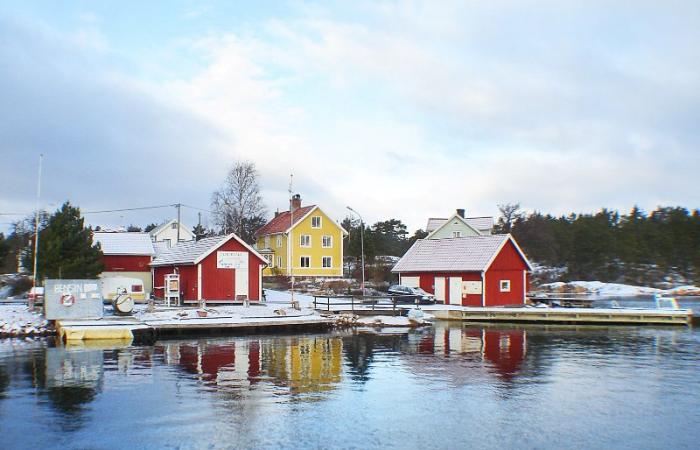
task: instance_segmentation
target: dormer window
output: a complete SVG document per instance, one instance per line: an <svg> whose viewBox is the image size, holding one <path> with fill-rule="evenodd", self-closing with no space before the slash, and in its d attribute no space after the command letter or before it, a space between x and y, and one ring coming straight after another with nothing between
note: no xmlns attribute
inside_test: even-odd
<svg viewBox="0 0 700 450"><path fill-rule="evenodd" d="M312 219L312 225L311 223L312 228L321 228L321 216L313 216Z"/></svg>

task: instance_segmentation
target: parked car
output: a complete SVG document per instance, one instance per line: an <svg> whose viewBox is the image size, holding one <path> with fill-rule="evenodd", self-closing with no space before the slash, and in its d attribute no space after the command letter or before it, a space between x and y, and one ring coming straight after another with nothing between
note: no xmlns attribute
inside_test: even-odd
<svg viewBox="0 0 700 450"><path fill-rule="evenodd" d="M38 286L36 287L32 287L28 293L27 298L35 302L43 302L44 298L44 287L40 287Z"/></svg>
<svg viewBox="0 0 700 450"><path fill-rule="evenodd" d="M394 285L389 288L388 292L391 297L396 297L397 303L416 303L416 301L421 304L431 304L435 303L435 299L434 295L428 293L419 287L413 287L401 285Z"/></svg>

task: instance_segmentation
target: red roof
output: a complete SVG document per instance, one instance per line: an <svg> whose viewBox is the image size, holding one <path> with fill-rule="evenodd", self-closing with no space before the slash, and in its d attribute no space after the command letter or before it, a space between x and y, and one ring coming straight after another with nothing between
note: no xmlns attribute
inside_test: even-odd
<svg viewBox="0 0 700 450"><path fill-rule="evenodd" d="M255 232L256 237L272 234L282 233L289 229L292 225L289 211L285 211L280 213L266 224ZM293 211L294 226L297 223L316 206L314 205L309 205L297 209Z"/></svg>

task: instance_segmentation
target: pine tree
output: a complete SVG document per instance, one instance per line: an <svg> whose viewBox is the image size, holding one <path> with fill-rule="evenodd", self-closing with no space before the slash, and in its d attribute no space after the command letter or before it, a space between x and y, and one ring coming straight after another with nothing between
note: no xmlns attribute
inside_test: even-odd
<svg viewBox="0 0 700 450"><path fill-rule="evenodd" d="M41 280L46 278L69 279L95 278L103 271L102 252L99 245L93 245L92 230L84 227L84 219L80 216L80 209L67 202L49 218L47 225L40 233L37 278ZM26 255L29 260L33 259L33 250ZM26 267L31 267L31 264L24 263Z"/></svg>

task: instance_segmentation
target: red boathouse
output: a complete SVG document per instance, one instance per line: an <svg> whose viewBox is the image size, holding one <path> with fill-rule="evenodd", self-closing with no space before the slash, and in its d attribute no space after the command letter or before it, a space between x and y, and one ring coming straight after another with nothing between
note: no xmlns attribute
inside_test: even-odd
<svg viewBox="0 0 700 450"><path fill-rule="evenodd" d="M525 304L529 281L527 273L532 271L532 267L524 254L510 234L438 239L417 240L391 271L399 274L400 284L417 287L435 295L437 301L447 304L466 306L510 306Z"/></svg>
<svg viewBox="0 0 700 450"><path fill-rule="evenodd" d="M262 298L262 271L266 264L265 258L234 234L206 238L196 241L186 241L158 253L152 262L154 291L161 299L164 295L165 274L179 273L181 298L183 302L190 303L202 300L213 303L228 303L245 299L259 302Z"/></svg>

